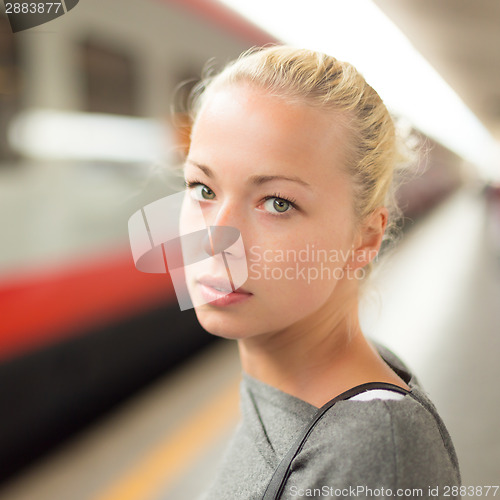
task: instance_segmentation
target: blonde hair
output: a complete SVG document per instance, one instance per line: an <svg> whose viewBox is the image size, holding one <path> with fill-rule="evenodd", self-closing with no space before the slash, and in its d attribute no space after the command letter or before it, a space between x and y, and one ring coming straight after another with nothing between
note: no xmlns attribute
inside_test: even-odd
<svg viewBox="0 0 500 500"><path fill-rule="evenodd" d="M329 55L310 50L281 45L262 48L251 48L217 74L206 78L194 89L192 96L191 117L193 123L209 93L227 84L246 83L253 84L278 97L284 98L289 102L299 102L339 112L343 117L351 136L347 168L352 180L354 199L353 211L357 220L361 221L378 207L385 206L389 212L389 220L384 239L394 239L397 222L401 215L395 199L395 171L399 165L406 164L409 158L405 151L404 144L397 136L393 120L382 100L353 65L340 61ZM370 265L364 269L368 272L372 269Z"/></svg>

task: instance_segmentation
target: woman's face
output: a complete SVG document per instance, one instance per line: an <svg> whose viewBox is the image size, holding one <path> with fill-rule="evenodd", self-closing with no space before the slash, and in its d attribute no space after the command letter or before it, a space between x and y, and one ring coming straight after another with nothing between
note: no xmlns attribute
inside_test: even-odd
<svg viewBox="0 0 500 500"><path fill-rule="evenodd" d="M307 317L312 317L328 300L334 308L336 291L344 282L355 278L344 266L351 252L355 232L350 178L343 170L347 134L338 115L302 104L291 104L245 83L220 88L209 95L200 112L193 129L190 150L185 166L185 176L190 200L184 208L184 216L190 209L190 203L199 203L207 226L232 226L240 231L244 247L249 278L231 298L223 298L224 292L217 291L217 281L187 270L186 275L188 288L195 304L215 300L195 307L200 324L209 332L228 338L242 338L279 332ZM242 259L241 250L229 247L224 254L227 261ZM209 271L221 278L221 267Z"/></svg>

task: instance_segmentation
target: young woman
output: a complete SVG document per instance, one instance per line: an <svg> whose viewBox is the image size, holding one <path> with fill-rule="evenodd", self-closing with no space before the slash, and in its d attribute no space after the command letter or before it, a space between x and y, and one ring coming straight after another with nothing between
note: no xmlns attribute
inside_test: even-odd
<svg viewBox="0 0 500 500"><path fill-rule="evenodd" d="M358 295L396 211L391 188L394 170L400 158L393 122L383 102L353 66L320 53L280 45L247 52L206 83L196 102L190 147L184 170L189 198L200 206L207 226L238 228L245 251L235 245L224 250L225 266L229 272L232 260L246 259L249 279L231 292L222 283L219 269L213 268L203 277L187 271L187 284L200 323L209 333L237 340L242 363L241 402L242 419L222 460L220 471L204 497L208 500L261 499L278 465L293 444L324 404L354 387L380 387L338 402L320 418L294 457L280 498L356 496L362 498L401 496L435 497L456 496L460 478L457 459L449 434L430 400L406 366L389 350L365 338L358 321Z"/></svg>

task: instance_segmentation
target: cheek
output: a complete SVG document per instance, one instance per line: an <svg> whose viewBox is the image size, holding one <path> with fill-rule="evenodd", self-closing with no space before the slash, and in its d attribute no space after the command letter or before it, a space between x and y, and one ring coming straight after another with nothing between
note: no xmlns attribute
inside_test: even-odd
<svg viewBox="0 0 500 500"><path fill-rule="evenodd" d="M325 211L325 215L311 216L301 224L293 225L292 229L278 232L268 227L266 231L258 231L252 234L252 238L248 240L247 255L249 282L274 303L288 303L290 307L299 307L310 302L317 302L327 298L333 291L338 280L342 279L345 273L344 267L351 250L351 245L349 219L339 212Z"/></svg>
<svg viewBox="0 0 500 500"><path fill-rule="evenodd" d="M307 303L309 299L316 301L332 292L336 281L341 278L343 264L342 260L343 252L332 246L333 242L328 239L314 239L310 237L304 237L301 241L295 240L294 244L280 245L255 245L250 248L248 263L249 279L253 281L262 293L273 295L272 300L294 303L294 302Z"/></svg>

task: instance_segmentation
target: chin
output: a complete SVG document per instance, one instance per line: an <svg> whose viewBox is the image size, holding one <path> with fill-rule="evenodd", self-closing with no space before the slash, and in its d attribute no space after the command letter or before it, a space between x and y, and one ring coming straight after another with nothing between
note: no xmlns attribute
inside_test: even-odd
<svg viewBox="0 0 500 500"><path fill-rule="evenodd" d="M235 340L244 338L255 335L255 331L249 323L244 319L235 315L231 315L224 311L211 310L209 304L198 307L195 307L195 312L200 325L209 333L222 338Z"/></svg>

